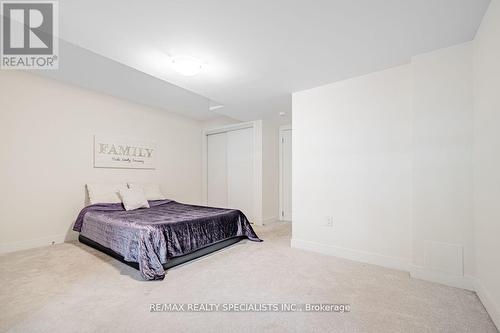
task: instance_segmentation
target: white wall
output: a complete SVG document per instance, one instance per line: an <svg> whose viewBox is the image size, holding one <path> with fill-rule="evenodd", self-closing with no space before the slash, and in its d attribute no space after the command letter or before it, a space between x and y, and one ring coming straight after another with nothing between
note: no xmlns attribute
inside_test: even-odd
<svg viewBox="0 0 500 333"><path fill-rule="evenodd" d="M476 258L476 289L485 306L498 327L500 327L500 177L500 1L493 0L477 34L475 42L475 76L474 135L474 206Z"/></svg>
<svg viewBox="0 0 500 333"><path fill-rule="evenodd" d="M327 253L402 269L406 269L410 259L410 240L411 148L410 66L407 65L293 94L293 246ZM327 216L334 216L333 229L325 226Z"/></svg>
<svg viewBox="0 0 500 333"><path fill-rule="evenodd" d="M0 155L2 159L0 166L0 182L2 186L0 216L0 251L14 250L58 242L76 236L70 230L78 212L84 206L85 194L84 184L91 182L116 182L139 181L158 182L167 196L178 201L199 203L201 199L201 123L184 117L144 106L18 71L0 71ZM158 158L156 170L93 169L93 134L103 134L155 140L158 145Z"/></svg>
<svg viewBox="0 0 500 333"><path fill-rule="evenodd" d="M473 231L472 214L472 119L473 96L472 44L468 43L417 56L412 59L412 127L413 145L412 214L412 276L443 280L452 279L459 280L457 286L473 288L464 276L472 276L474 272Z"/></svg>
<svg viewBox="0 0 500 333"><path fill-rule="evenodd" d="M495 323L500 326L500 240L500 171L500 0L493 0L474 42L464 44L413 57L409 65L391 69L293 94L294 147L293 166L293 246L396 268L408 269L412 276L459 287L476 290ZM333 228L324 227L328 215L334 216Z"/></svg>
<svg viewBox="0 0 500 333"><path fill-rule="evenodd" d="M294 139L293 210L293 245L369 262L412 271L413 276L472 289L471 277L474 273L472 187L472 119L473 97L472 44L467 43L414 57L410 64L360 77L293 94ZM333 228L325 227L327 216L334 216Z"/></svg>

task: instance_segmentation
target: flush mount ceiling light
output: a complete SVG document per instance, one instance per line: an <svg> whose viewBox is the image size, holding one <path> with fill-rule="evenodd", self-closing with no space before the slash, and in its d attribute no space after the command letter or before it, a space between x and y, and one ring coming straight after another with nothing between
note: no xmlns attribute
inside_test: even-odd
<svg viewBox="0 0 500 333"><path fill-rule="evenodd" d="M198 74L202 70L203 66L202 62L198 59L193 57L187 56L177 56L171 58L171 63L174 70L180 74L186 76L193 76Z"/></svg>

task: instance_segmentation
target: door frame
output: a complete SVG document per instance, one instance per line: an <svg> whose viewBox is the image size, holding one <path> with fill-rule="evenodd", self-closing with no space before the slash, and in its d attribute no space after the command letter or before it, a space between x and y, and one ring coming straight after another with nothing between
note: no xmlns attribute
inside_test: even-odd
<svg viewBox="0 0 500 333"><path fill-rule="evenodd" d="M293 136L293 132L292 125L291 124L287 125L283 125L279 127L279 217L279 221L288 221L284 219L284 206L283 202L284 194L283 196L284 191L283 188L284 184L283 179L283 165L284 167L283 158L283 135L285 131L292 131L292 138ZM293 139L292 144L293 146Z"/></svg>
<svg viewBox="0 0 500 333"><path fill-rule="evenodd" d="M250 221L258 225L263 225L262 210L262 121L260 120L240 123L204 130L202 134L202 204L206 206L208 202L208 158L207 153L208 151L207 136L210 135L248 128L253 128L253 138L254 160L253 174L254 178L253 187L254 221Z"/></svg>

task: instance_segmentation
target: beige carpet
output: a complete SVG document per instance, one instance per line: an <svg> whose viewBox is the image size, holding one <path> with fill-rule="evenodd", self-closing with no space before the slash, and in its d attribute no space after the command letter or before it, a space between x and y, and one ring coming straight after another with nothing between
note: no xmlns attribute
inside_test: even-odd
<svg viewBox="0 0 500 333"><path fill-rule="evenodd" d="M497 332L487 313L474 293L410 278L407 273L289 248L291 228L285 224L275 224L264 228L255 228L265 243L243 242L206 257L170 270L164 281L148 282L141 281L138 272L99 252L77 243L69 243L0 256L0 331L23 332L180 332L198 331L219 332L295 331L300 332ZM351 313L149 313L149 303L175 303L185 303L351 303Z"/></svg>

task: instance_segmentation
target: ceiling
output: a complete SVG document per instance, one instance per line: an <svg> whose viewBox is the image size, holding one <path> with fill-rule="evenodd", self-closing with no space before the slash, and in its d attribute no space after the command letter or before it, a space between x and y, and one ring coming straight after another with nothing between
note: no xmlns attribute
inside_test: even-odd
<svg viewBox="0 0 500 333"><path fill-rule="evenodd" d="M69 83L92 90L152 107L178 113L197 120L206 120L221 116L209 110L210 102L207 98L195 93L122 64L73 44L60 39L59 44L59 52L60 58L58 70L39 70L34 72L39 75Z"/></svg>
<svg viewBox="0 0 500 333"><path fill-rule="evenodd" d="M147 88L159 92L166 81L226 106L216 111L241 120L249 120L291 111L291 93L297 91L407 63L413 55L472 40L491 0L226 0L180 0L176 1L158 0L126 1L122 0L60 0L60 35L62 39L122 64L124 70L135 70L152 77ZM174 72L168 62L168 56L187 55L199 58L206 64L204 70L195 77L184 77ZM200 109L187 115L200 119L207 119L211 115Z"/></svg>

